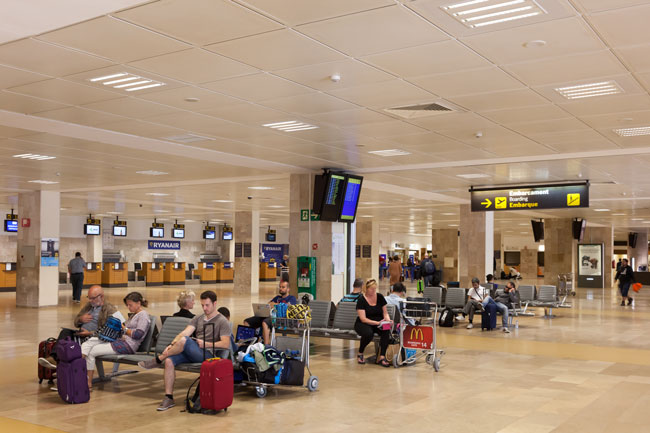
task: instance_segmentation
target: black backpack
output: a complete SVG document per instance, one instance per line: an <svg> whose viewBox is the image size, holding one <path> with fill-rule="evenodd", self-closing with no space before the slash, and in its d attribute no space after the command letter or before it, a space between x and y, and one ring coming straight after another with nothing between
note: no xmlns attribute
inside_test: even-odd
<svg viewBox="0 0 650 433"><path fill-rule="evenodd" d="M192 383L188 389L185 402L186 403L186 407L185 411L191 413L202 413L202 410L200 400L200 387L199 383L200 377ZM196 388L192 397L190 397L191 391L196 384Z"/></svg>
<svg viewBox="0 0 650 433"><path fill-rule="evenodd" d="M434 273L435 271L435 266L431 260L429 259L428 258L425 262L424 269L425 275L430 275Z"/></svg>
<svg viewBox="0 0 650 433"><path fill-rule="evenodd" d="M447 307L442 312L439 318L439 326L444 327L453 327L454 320L454 316L453 311L451 308Z"/></svg>

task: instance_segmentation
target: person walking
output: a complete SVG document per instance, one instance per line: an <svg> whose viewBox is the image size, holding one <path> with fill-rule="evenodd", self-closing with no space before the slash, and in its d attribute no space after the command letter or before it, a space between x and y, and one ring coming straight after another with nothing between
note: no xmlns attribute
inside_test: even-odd
<svg viewBox="0 0 650 433"><path fill-rule="evenodd" d="M434 285L434 275L436 271L435 265L429 255L425 253L424 258L420 264L421 275L422 275L425 283L425 287L432 286Z"/></svg>
<svg viewBox="0 0 650 433"><path fill-rule="evenodd" d="M624 257L622 260L621 266L615 277L615 281L618 280L619 284L619 288L622 299L620 306L624 306L627 299L627 305L632 305L634 299L628 296L631 283L635 282L634 273L632 269L628 264L628 260Z"/></svg>
<svg viewBox="0 0 650 433"><path fill-rule="evenodd" d="M70 261L68 265L68 271L70 274L70 280L72 285L73 291L73 302L78 304L80 301L83 286L84 276L84 272L86 267L86 263L81 256L80 252L75 252L75 258Z"/></svg>
<svg viewBox="0 0 650 433"><path fill-rule="evenodd" d="M388 267L388 271L390 278L389 282L391 287L396 283L400 281L403 274L403 267L401 262L399 256L395 255L390 263Z"/></svg>

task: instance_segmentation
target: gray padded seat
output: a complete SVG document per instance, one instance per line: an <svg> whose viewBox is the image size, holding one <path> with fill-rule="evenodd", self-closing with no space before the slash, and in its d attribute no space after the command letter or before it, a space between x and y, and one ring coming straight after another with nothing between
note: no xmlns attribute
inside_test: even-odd
<svg viewBox="0 0 650 433"><path fill-rule="evenodd" d="M520 300L522 304L526 305L531 302L535 300L535 287L532 285L519 285L518 289L520 296Z"/></svg>
<svg viewBox="0 0 650 433"><path fill-rule="evenodd" d="M553 305L557 304L557 291L556 286L548 285L543 285L539 287L537 299L534 303L536 305L553 304Z"/></svg>
<svg viewBox="0 0 650 433"><path fill-rule="evenodd" d="M104 355L96 359L99 361L114 362L119 361L126 364L136 364L140 361L149 359L151 357L150 352L153 335L156 324L156 317L149 314L150 320L150 325L146 335L135 354L127 355L128 354L119 355L121 354L113 355Z"/></svg>
<svg viewBox="0 0 650 433"><path fill-rule="evenodd" d="M423 297L428 298L432 302L438 305L442 305L442 288L440 287L425 287L423 290Z"/></svg>
<svg viewBox="0 0 650 433"><path fill-rule="evenodd" d="M454 309L454 310L461 309L464 307L466 299L465 290L464 288L448 288L447 291L445 301L445 306Z"/></svg>
<svg viewBox="0 0 650 433"><path fill-rule="evenodd" d="M309 302L308 306L310 307L311 313L311 325L312 329L327 328L328 325L331 307L331 301L321 301L315 300Z"/></svg>
<svg viewBox="0 0 650 433"><path fill-rule="evenodd" d="M340 303L335 313L333 328L321 328L317 329L318 333L331 334L335 334L341 337L346 336L359 338L354 329L354 324L357 318L356 303L350 302Z"/></svg>

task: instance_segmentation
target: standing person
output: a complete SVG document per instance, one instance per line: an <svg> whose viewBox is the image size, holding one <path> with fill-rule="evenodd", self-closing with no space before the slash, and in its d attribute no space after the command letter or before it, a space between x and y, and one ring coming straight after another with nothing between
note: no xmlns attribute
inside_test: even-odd
<svg viewBox="0 0 650 433"><path fill-rule="evenodd" d="M70 278L73 289L73 303L80 303L80 300L83 286L84 276L84 272L86 267L86 263L81 256L80 252L75 252L75 258L70 261L68 265L68 271L70 274Z"/></svg>
<svg viewBox="0 0 650 433"><path fill-rule="evenodd" d="M619 258L617 263L616 264L616 271L619 272L621 268L622 264L622 262L621 258Z"/></svg>
<svg viewBox="0 0 650 433"><path fill-rule="evenodd" d="M390 338L390 330L384 330L378 327L383 322L392 322L390 318L386 307L387 303L386 299L381 294L377 293L377 285L376 280L371 279L366 282L365 287L357 303L356 308L358 316L355 322L354 329L361 338L357 359L358 364L365 364L364 351L367 346L373 339L375 333L380 336L380 351L377 363L385 367L390 367L391 363L388 362L385 357Z"/></svg>
<svg viewBox="0 0 650 433"><path fill-rule="evenodd" d="M619 270L616 274L615 281L618 280L619 282L619 288L622 299L620 306L625 306L626 299L630 306L633 302L633 298L629 297L628 296L629 289L631 284L635 282L634 273L632 269L628 264L628 260L624 257Z"/></svg>
<svg viewBox="0 0 650 433"><path fill-rule="evenodd" d="M402 275L403 269L402 263L397 255L395 255L392 260L388 267L388 272L390 276L389 283L391 286L400 281Z"/></svg>
<svg viewBox="0 0 650 433"><path fill-rule="evenodd" d="M435 265L431 259L428 254L425 254L420 266L421 273L424 279L425 287L432 286L433 282L434 275L436 270Z"/></svg>

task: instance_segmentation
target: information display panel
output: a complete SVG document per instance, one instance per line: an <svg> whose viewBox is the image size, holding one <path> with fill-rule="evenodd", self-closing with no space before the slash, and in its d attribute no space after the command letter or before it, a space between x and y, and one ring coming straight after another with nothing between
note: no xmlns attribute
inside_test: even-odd
<svg viewBox="0 0 650 433"><path fill-rule="evenodd" d="M569 208L589 208L589 182L549 185L528 185L499 188L470 188L471 200L471 208L472 212L491 211L523 210Z"/></svg>

